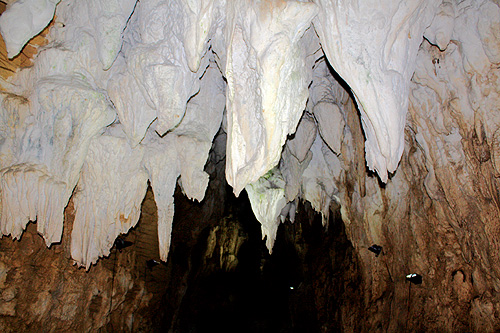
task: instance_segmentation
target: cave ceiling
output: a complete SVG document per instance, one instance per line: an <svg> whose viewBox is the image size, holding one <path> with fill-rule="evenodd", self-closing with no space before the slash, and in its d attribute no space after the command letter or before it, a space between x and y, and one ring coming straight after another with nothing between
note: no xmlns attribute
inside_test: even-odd
<svg viewBox="0 0 500 333"><path fill-rule="evenodd" d="M10 3L0 18L0 28L10 60L21 56L35 38L43 38L29 67L19 68L1 80L0 109L0 232L19 239L29 221L34 221L47 246L60 241L64 224L64 210L72 196L76 212L71 238L71 255L78 264L88 268L102 256L107 256L117 236L136 226L149 181L157 203L160 258L167 260L175 208L173 194L178 183L188 199L203 201L209 178L204 169L217 132L227 134L226 150L226 178L237 196L245 189L271 251L280 220L293 219L298 200L306 200L327 220L332 201L340 205L350 238L357 244L380 241L384 216L376 213L383 209L398 216L413 179L424 178L425 193L433 200L458 200L442 170L449 165L462 165L455 174L464 192L475 192L469 181L471 169L464 164L468 157L462 142L473 133L479 145L487 144L486 152L477 158L491 162L493 173L500 174L499 114L500 8L496 1L381 0L377 1L331 0L295 1L155 0L20 0ZM417 155L407 155L410 147L418 146ZM412 156L419 160L410 165L406 161ZM367 222L356 227L356 217ZM363 137L354 129L361 124Z"/></svg>

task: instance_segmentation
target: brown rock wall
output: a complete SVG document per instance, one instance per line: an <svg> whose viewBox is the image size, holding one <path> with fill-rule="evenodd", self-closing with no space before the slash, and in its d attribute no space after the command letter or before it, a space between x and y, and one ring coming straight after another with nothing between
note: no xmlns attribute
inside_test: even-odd
<svg viewBox="0 0 500 333"><path fill-rule="evenodd" d="M0 293L2 301L0 303L0 332L12 332L41 330L48 331L93 331L101 328L106 331L147 329L151 324L151 318L144 318L147 307L161 297L154 294L154 286L144 278L145 262L142 253L136 250L136 244L117 252L114 247L109 257L101 260L88 271L83 268L77 268L70 257L69 237L74 216L71 200L65 212L65 228L62 242L47 248L41 236L37 234L35 225L30 223L20 241L14 241L9 237L3 237L0 241ZM138 234L137 230L132 230L126 240L139 244L146 233ZM156 221L141 222L143 226Z"/></svg>
<svg viewBox="0 0 500 333"><path fill-rule="evenodd" d="M466 55L459 41L452 42L444 52L424 40L419 52L417 69L414 75L405 135L405 151L397 171L384 186L371 173L365 176L366 196L357 185L361 174L353 161L343 161L347 171L339 184L343 216L348 236L361 260L360 265L363 289L364 306L357 310L358 319L363 321L362 331L377 329L381 331L495 331L500 329L499 310L499 215L498 172L495 167L497 115L499 67L493 63L480 72L469 68ZM409 272L423 275L423 284L410 286L405 277ZM366 248L374 243L384 246L384 255L376 258ZM352 120L348 125L351 132L360 131ZM354 156L363 157L360 149L354 149ZM343 150L353 151L352 144L343 146Z"/></svg>

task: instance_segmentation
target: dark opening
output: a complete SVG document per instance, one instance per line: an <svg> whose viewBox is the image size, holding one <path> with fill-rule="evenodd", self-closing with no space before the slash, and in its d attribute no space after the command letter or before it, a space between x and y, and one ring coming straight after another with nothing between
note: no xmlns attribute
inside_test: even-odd
<svg viewBox="0 0 500 333"><path fill-rule="evenodd" d="M309 204L300 204L295 224L288 221L279 227L272 255L268 253L261 235L260 225L253 215L246 193L242 193L239 198L234 197L228 187L223 216L215 221L204 221L195 233L199 235L190 242L183 237L190 224L182 210L203 212L202 204L192 203L181 195L176 196L176 210L179 214L174 223L171 254L169 258L169 285L163 297L164 316L161 325L161 331L186 332L309 332L333 331L341 328L341 315L340 306L345 299L345 290L349 290L351 302L356 300L357 276L345 276L345 271L356 272L358 268L349 266L354 265L352 245L347 240L339 213L332 213L328 228L323 227L321 215L314 213Z"/></svg>

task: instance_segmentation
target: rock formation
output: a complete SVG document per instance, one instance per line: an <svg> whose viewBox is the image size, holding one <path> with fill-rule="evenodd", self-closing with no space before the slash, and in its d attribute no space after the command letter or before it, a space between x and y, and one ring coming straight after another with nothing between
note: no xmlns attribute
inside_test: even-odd
<svg viewBox="0 0 500 333"><path fill-rule="evenodd" d="M431 1L277 0L145 0L139 1L17 0L0 16L0 28L9 58L13 58L50 23L46 44L39 47L31 67L23 68L1 81L0 134L0 232L19 240L29 221L34 221L47 246L59 242L67 227L63 211L70 201L75 209L70 242L71 259L88 270L101 257L108 256L116 238L137 224L149 180L158 210L158 247L161 260L168 260L174 215L174 193L177 185L187 198L203 202L209 179L207 159L212 148L213 164L225 158L225 177L237 197L244 188L271 252L281 222L295 220L297 209L305 202L321 215L325 229L338 208L361 283L356 309L344 309L340 319L343 329L492 331L500 329L499 185L500 169L500 5L498 0ZM424 276L422 285L411 287L404 277L411 272ZM382 245L383 253L378 258L366 249L373 244ZM235 231L224 220L229 234L218 238L223 244ZM347 313L364 322L347 321Z"/></svg>

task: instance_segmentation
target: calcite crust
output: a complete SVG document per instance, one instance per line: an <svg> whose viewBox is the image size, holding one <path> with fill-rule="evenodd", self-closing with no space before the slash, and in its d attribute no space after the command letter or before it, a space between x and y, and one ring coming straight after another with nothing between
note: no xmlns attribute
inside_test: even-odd
<svg viewBox="0 0 500 333"><path fill-rule="evenodd" d="M476 154L482 162L491 159L496 171L500 175L498 124L499 4L487 0L468 5L454 1L402 0L365 1L341 0L288 1L280 0L144 0L140 1L20 0L8 6L0 18L0 29L12 58L55 17L46 46L40 49L32 67L21 70L2 84L0 115L0 190L1 206L0 231L19 239L27 223L36 220L47 245L60 240L63 226L63 211L75 189L76 220L73 231L72 257L88 269L99 257L107 255L115 237L137 224L140 203L150 180L159 209L160 258L167 260L174 212L173 192L178 184L187 198L203 201L209 178L204 169L212 143L219 129L226 133L226 178L237 196L245 188L271 250L280 218L295 215L290 210L299 198L309 201L327 222L331 202L343 205L345 222L351 223L345 205L359 208L363 198L378 192L360 176L351 186L361 189L357 195L347 200L342 185L349 177L346 173L357 152L352 113L359 112L365 140L364 147L366 164L385 183L396 170L403 155L409 104L416 141L427 156L425 186L430 197L439 201L444 195L439 185L439 169L447 163L462 164L466 158L460 145L467 133L451 125L464 122L463 128L474 127L481 147ZM435 108L446 99L451 115ZM378 199L371 198L372 208L380 206ZM434 134L442 135L442 140L431 142ZM488 143L493 153L482 148ZM484 137L494 138L483 145Z"/></svg>

